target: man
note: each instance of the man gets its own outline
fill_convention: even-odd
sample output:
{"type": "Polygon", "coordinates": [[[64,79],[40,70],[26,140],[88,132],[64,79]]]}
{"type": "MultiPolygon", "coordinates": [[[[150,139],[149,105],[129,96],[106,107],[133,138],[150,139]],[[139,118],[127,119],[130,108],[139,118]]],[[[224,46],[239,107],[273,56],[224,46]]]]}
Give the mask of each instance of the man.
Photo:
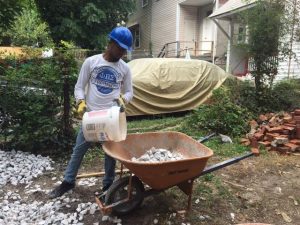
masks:
{"type": "MultiPolygon", "coordinates": [[[[95,55],[90,57],[85,60],[81,68],[74,92],[76,100],[78,106],[77,111],[81,118],[86,109],[89,111],[108,109],[115,104],[115,100],[118,99],[120,104],[128,103],[133,97],[132,79],[129,67],[121,58],[127,50],[131,51],[133,38],[131,32],[125,27],[116,27],[109,35],[110,41],[107,48],[103,54],[95,55]],[[122,90],[123,95],[120,94],[122,90]]],[[[80,165],[85,154],[91,145],[91,143],[87,142],[83,135],[82,129],[79,130],[76,141],[71,158],[65,171],[63,182],[49,193],[50,198],[56,198],[75,187],[75,181],[80,165]]],[[[113,182],[115,175],[115,167],[116,161],[105,153],[105,175],[103,179],[103,191],[107,190],[113,182]]]]}

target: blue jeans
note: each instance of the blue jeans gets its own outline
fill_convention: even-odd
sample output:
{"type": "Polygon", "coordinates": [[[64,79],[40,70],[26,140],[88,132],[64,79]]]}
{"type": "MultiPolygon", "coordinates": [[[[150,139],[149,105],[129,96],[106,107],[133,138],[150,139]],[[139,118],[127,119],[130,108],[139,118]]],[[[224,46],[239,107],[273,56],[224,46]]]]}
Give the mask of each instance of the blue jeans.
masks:
{"type": "MultiPolygon", "coordinates": [[[[75,148],[74,146],[73,151],[71,158],[65,171],[64,178],[65,181],[71,183],[75,183],[76,177],[83,158],[88,149],[91,147],[91,143],[86,141],[83,134],[82,128],[81,127],[78,134],[77,135],[75,148]]],[[[116,160],[108,155],[106,153],[105,155],[105,159],[104,163],[105,175],[103,179],[103,188],[104,190],[108,188],[113,182],[115,177],[115,170],[116,160]]]]}

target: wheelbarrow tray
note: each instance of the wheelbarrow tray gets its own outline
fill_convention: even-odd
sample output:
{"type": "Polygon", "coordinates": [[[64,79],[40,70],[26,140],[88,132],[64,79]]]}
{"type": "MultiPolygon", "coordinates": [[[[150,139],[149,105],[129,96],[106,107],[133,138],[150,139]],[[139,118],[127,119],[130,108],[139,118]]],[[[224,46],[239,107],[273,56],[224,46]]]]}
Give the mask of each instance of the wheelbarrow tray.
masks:
{"type": "Polygon", "coordinates": [[[119,142],[105,142],[103,146],[105,153],[118,160],[142,181],[153,189],[156,190],[162,190],[179,184],[193,178],[199,176],[205,167],[208,160],[213,154],[212,150],[188,136],[179,132],[146,132],[148,133],[134,134],[128,134],[126,140],[119,142]],[[133,157],[138,158],[152,148],[161,148],[169,150],[171,152],[177,152],[181,154],[184,159],[174,161],[154,162],[148,162],[132,161],[133,157]]]}

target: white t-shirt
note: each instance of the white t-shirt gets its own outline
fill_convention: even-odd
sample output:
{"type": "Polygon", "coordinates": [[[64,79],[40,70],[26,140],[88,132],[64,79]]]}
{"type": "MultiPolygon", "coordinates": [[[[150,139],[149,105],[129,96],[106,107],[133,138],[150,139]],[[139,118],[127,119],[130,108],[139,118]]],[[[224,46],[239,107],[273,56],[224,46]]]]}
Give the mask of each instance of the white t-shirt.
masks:
{"type": "Polygon", "coordinates": [[[99,54],[87,58],[84,62],[81,68],[80,72],[75,88],[74,92],[76,100],[85,99],[87,105],[88,111],[100,110],[110,108],[114,104],[113,101],[114,99],[118,99],[121,92],[124,98],[127,103],[133,98],[132,77],[130,69],[128,65],[121,59],[117,62],[109,62],[104,59],[103,54],[99,54]]]}

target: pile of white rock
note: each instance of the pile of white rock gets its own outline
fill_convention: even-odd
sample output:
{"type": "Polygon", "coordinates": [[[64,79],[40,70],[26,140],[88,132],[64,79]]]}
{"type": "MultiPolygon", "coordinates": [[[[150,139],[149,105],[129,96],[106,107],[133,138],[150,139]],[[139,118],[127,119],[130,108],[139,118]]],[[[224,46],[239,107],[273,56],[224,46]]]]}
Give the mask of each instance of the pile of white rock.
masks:
{"type": "MultiPolygon", "coordinates": [[[[43,200],[36,197],[34,201],[30,194],[39,193],[47,194],[50,190],[45,190],[46,182],[42,185],[35,183],[38,180],[32,179],[44,173],[42,172],[53,170],[50,164],[55,163],[48,157],[36,156],[31,154],[19,151],[4,152],[0,150],[0,225],[4,224],[15,225],[30,225],[34,224],[39,225],[65,225],[69,224],[76,225],[84,225],[84,218],[95,214],[99,209],[98,205],[92,202],[82,203],[80,199],[72,198],[72,191],[71,191],[60,197],[55,199],[48,199],[43,200]],[[2,189],[9,183],[14,185],[21,184],[26,184],[26,186],[17,186],[15,191],[2,189]]],[[[86,179],[82,179],[79,185],[93,186],[96,182],[96,178],[88,178],[86,179]]],[[[115,224],[120,225],[122,221],[116,217],[112,218],[107,216],[101,219],[103,221],[107,220],[115,224]]],[[[99,225],[99,221],[91,224],[94,225],[99,225]]],[[[50,180],[54,181],[58,178],[54,177],[50,180]]],[[[61,182],[59,180],[56,185],[55,186],[61,182]]]]}
{"type": "Polygon", "coordinates": [[[87,187],[95,186],[96,184],[99,179],[93,177],[91,178],[82,178],[78,181],[77,185],[82,186],[89,186],[87,187]]]}
{"type": "Polygon", "coordinates": [[[14,151],[6,152],[0,150],[0,188],[10,182],[12,185],[23,184],[27,184],[34,178],[44,173],[42,171],[47,171],[54,170],[50,164],[54,162],[48,157],[44,157],[40,155],[35,155],[24,152],[18,151],[14,151]]]}
{"type": "Polygon", "coordinates": [[[144,162],[152,163],[154,162],[173,161],[184,159],[184,158],[180,153],[173,151],[172,152],[166,149],[152,147],[150,150],[149,150],[144,154],[138,158],[133,157],[131,160],[133,161],[144,162]]]}
{"type": "Polygon", "coordinates": [[[1,211],[0,212],[0,224],[23,224],[21,225],[38,224],[44,225],[53,224],[70,224],[83,225],[83,219],[84,215],[93,215],[98,208],[98,205],[95,203],[80,203],[78,204],[75,212],[67,213],[63,213],[59,211],[64,207],[71,208],[71,204],[79,201],[79,199],[72,199],[68,197],[64,196],[54,200],[49,200],[46,202],[38,201],[34,201],[30,203],[23,200],[18,194],[14,193],[8,193],[4,196],[4,200],[0,204],[1,211]]]}

